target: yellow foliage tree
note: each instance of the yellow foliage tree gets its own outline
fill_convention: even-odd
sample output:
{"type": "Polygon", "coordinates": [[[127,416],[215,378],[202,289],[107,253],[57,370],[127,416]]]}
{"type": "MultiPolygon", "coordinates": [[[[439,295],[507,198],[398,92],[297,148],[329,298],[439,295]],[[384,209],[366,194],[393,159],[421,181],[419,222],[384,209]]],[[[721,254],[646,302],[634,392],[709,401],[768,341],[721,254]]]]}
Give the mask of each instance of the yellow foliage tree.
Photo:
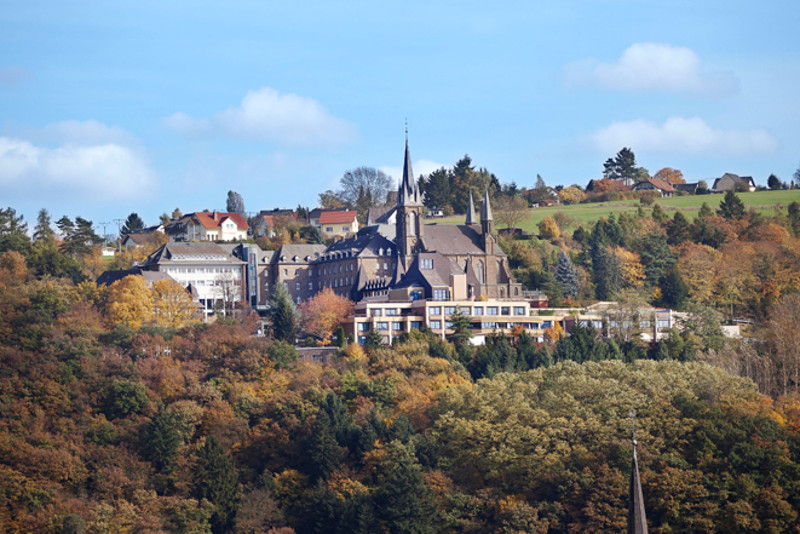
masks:
{"type": "Polygon", "coordinates": [[[685,182],[682,172],[679,170],[667,167],[662,169],[655,173],[653,177],[655,179],[661,180],[674,185],[679,184],[684,184],[685,182]]]}
{"type": "Polygon", "coordinates": [[[153,303],[152,292],[148,287],[142,276],[134,275],[129,275],[111,284],[109,288],[105,309],[107,320],[113,325],[124,325],[137,329],[152,318],[153,312],[153,303]]]}
{"type": "Polygon", "coordinates": [[[173,280],[167,279],[154,282],[152,290],[154,299],[153,314],[153,320],[160,325],[176,328],[181,328],[197,320],[198,309],[187,290],[173,280]]]}
{"type": "Polygon", "coordinates": [[[681,246],[679,260],[676,264],[677,269],[689,289],[689,296],[694,301],[709,305],[713,298],[715,265],[719,262],[720,253],[706,245],[691,243],[686,243],[681,246]]]}
{"type": "Polygon", "coordinates": [[[586,194],[579,188],[574,186],[570,186],[561,190],[558,194],[559,200],[564,204],[576,204],[581,202],[586,199],[586,194]]]}
{"type": "Polygon", "coordinates": [[[560,235],[560,230],[555,220],[551,217],[547,215],[538,225],[540,236],[546,239],[557,239],[560,235]]]}
{"type": "Polygon", "coordinates": [[[554,322],[552,326],[546,329],[544,335],[547,342],[555,343],[564,336],[564,330],[558,322],[554,322]]]}
{"type": "Polygon", "coordinates": [[[645,279],[644,268],[637,253],[629,251],[623,247],[618,246],[613,248],[613,252],[619,261],[624,283],[626,287],[640,287],[645,279]]]}

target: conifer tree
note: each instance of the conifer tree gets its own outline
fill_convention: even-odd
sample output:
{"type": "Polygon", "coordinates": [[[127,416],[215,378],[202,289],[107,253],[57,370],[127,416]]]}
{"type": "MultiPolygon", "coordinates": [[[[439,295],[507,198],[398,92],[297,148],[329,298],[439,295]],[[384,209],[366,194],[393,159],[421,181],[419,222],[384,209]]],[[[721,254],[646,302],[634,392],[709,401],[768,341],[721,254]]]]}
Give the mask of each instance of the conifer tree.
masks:
{"type": "Polygon", "coordinates": [[[295,344],[297,311],[295,304],[292,301],[287,289],[283,284],[277,283],[274,288],[269,303],[270,307],[269,312],[272,322],[272,327],[273,335],[276,339],[295,344]]]}
{"type": "Polygon", "coordinates": [[[308,456],[310,463],[310,474],[316,478],[325,478],[338,468],[344,459],[344,454],[342,449],[339,445],[330,419],[325,410],[320,410],[317,415],[308,444],[308,456]]]}
{"type": "Polygon", "coordinates": [[[562,250],[559,255],[556,269],[555,278],[560,285],[564,296],[569,298],[573,298],[577,295],[579,288],[578,274],[568,255],[562,250]]]}
{"type": "Polygon", "coordinates": [[[425,485],[421,466],[416,459],[410,447],[396,440],[391,442],[385,447],[386,455],[380,470],[374,496],[375,509],[387,532],[417,534],[434,532],[432,521],[434,516],[428,489],[425,485]]]}
{"type": "Polygon", "coordinates": [[[178,424],[174,414],[165,410],[160,402],[158,411],[147,426],[145,433],[145,441],[144,456],[153,466],[159,472],[167,474],[172,472],[176,468],[174,461],[181,443],[181,436],[178,430],[178,424]]]}
{"type": "Polygon", "coordinates": [[[45,241],[52,241],[54,238],[54,232],[51,225],[51,218],[48,211],[45,209],[41,209],[38,214],[37,219],[37,223],[34,229],[33,237],[36,242],[45,241]]]}
{"type": "Polygon", "coordinates": [[[691,231],[690,226],[685,216],[678,210],[674,215],[667,228],[668,243],[671,245],[678,245],[690,239],[691,237],[691,231]]]}
{"type": "Polygon", "coordinates": [[[206,499],[215,505],[215,511],[212,517],[212,526],[215,533],[229,532],[232,524],[238,481],[238,475],[232,459],[215,436],[211,435],[207,437],[203,446],[198,450],[196,464],[193,473],[193,495],[199,499],[206,499]]]}
{"type": "Polygon", "coordinates": [[[133,212],[126,219],[120,231],[120,236],[125,236],[135,232],[144,228],[145,225],[143,220],[141,218],[137,213],[133,212]]]}
{"type": "Polygon", "coordinates": [[[739,220],[743,218],[745,213],[745,208],[743,203],[736,193],[732,191],[728,191],[720,204],[718,211],[717,209],[717,214],[727,219],[732,219],[739,220]]]}

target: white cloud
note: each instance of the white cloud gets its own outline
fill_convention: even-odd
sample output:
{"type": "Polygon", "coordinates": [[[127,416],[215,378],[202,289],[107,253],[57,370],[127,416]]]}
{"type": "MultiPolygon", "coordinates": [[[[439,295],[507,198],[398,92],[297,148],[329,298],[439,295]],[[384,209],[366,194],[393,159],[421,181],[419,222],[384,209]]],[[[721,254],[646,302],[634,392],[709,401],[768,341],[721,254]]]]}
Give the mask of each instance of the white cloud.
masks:
{"type": "MultiPolygon", "coordinates": [[[[70,143],[55,147],[36,145],[27,140],[11,137],[0,137],[0,186],[12,190],[23,190],[30,194],[58,194],[64,197],[76,194],[95,200],[105,200],[138,197],[150,192],[155,182],[153,174],[141,152],[134,148],[113,142],[85,143],[70,143]]],[[[103,132],[126,137],[126,132],[92,122],[87,130],[78,123],[74,129],[67,123],[55,124],[50,132],[69,133],[75,138],[90,137],[103,132]]]]}
{"type": "Polygon", "coordinates": [[[108,126],[98,121],[91,119],[84,121],[71,120],[50,124],[40,130],[40,135],[35,136],[50,142],[72,144],[96,144],[110,142],[125,144],[130,144],[134,142],[133,135],[116,126],[108,126]]]}
{"type": "Polygon", "coordinates": [[[775,152],[778,147],[778,141],[764,129],[742,130],[724,130],[712,128],[700,118],[671,117],[661,125],[642,119],[625,122],[616,122],[592,134],[589,141],[603,153],[612,153],[624,146],[643,151],[696,154],[697,155],[737,155],[766,154],[775,152]]]}
{"type": "Polygon", "coordinates": [[[347,121],[334,117],[316,100],[292,94],[282,94],[268,86],[254,91],[249,91],[238,106],[228,108],[219,112],[211,119],[199,119],[183,113],[175,113],[162,122],[169,128],[182,135],[196,135],[211,132],[218,132],[236,138],[253,139],[270,141],[289,146],[334,146],[353,141],[357,136],[356,127],[347,121]]]}
{"type": "MultiPolygon", "coordinates": [[[[421,175],[427,175],[445,166],[439,163],[429,160],[421,159],[411,163],[416,180],[421,175]]],[[[378,169],[390,176],[399,184],[400,180],[402,177],[402,166],[382,166],[378,169]]]]}
{"type": "Polygon", "coordinates": [[[658,91],[718,96],[731,94],[738,91],[738,81],[733,72],[710,69],[704,66],[698,54],[689,48],[655,43],[636,43],[625,50],[620,58],[614,63],[599,63],[591,58],[570,64],[565,67],[565,80],[570,85],[589,85],[612,89],[635,91],[658,91]]]}

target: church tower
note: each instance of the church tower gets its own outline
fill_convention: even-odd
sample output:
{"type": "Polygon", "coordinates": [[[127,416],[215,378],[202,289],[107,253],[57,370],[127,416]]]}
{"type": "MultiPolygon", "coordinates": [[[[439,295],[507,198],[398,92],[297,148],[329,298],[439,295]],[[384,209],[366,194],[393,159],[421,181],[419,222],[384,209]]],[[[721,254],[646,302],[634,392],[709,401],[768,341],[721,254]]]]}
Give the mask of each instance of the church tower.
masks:
{"type": "Polygon", "coordinates": [[[405,156],[402,179],[399,187],[396,214],[396,241],[399,257],[406,269],[410,266],[413,254],[417,251],[423,232],[423,206],[419,189],[413,173],[408,142],[408,134],[406,129],[405,156]]]}
{"type": "Polygon", "coordinates": [[[489,198],[488,189],[486,189],[485,191],[484,200],[481,209],[481,218],[482,238],[484,247],[484,254],[495,254],[496,237],[494,234],[494,230],[493,217],[489,198]]]}

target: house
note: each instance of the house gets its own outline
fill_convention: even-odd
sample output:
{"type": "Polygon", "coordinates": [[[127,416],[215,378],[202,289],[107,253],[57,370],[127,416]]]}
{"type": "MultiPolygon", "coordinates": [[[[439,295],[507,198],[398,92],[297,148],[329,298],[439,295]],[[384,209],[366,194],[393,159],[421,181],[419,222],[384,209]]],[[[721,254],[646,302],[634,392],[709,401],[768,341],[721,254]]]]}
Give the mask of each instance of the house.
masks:
{"type": "Polygon", "coordinates": [[[678,191],[669,183],[665,181],[653,178],[646,178],[633,186],[633,191],[658,191],[662,197],[671,197],[678,191]]]}
{"type": "Polygon", "coordinates": [[[743,191],[752,192],[756,190],[756,187],[753,178],[750,176],[741,176],[731,173],[725,173],[722,177],[715,179],[711,190],[716,193],[731,191],[743,191]]]}
{"type": "Polygon", "coordinates": [[[165,229],[167,233],[174,241],[239,241],[247,239],[249,226],[243,215],[238,213],[220,212],[209,212],[196,212],[185,215],[165,229]]]}
{"type": "Polygon", "coordinates": [[[679,191],[687,193],[693,195],[697,194],[697,188],[698,190],[699,181],[694,183],[675,184],[674,187],[679,191]]]}
{"type": "Polygon", "coordinates": [[[128,234],[124,237],[120,245],[126,249],[139,248],[148,244],[157,244],[164,241],[162,239],[165,234],[165,227],[160,224],[144,228],[128,234]]]}
{"type": "Polygon", "coordinates": [[[307,217],[308,221],[308,225],[313,226],[319,228],[319,221],[321,214],[326,212],[341,211],[349,211],[345,208],[315,208],[309,212],[307,217]]]}
{"type": "Polygon", "coordinates": [[[348,235],[357,233],[359,228],[356,211],[345,210],[343,211],[324,211],[320,213],[315,226],[319,229],[323,236],[328,238],[335,237],[345,237],[348,235]]]}
{"type": "Polygon", "coordinates": [[[263,235],[274,236],[274,231],[276,227],[285,225],[290,222],[296,222],[299,218],[295,211],[288,209],[274,209],[269,211],[263,210],[258,213],[258,221],[257,226],[252,229],[253,235],[258,236],[263,235]]]}

